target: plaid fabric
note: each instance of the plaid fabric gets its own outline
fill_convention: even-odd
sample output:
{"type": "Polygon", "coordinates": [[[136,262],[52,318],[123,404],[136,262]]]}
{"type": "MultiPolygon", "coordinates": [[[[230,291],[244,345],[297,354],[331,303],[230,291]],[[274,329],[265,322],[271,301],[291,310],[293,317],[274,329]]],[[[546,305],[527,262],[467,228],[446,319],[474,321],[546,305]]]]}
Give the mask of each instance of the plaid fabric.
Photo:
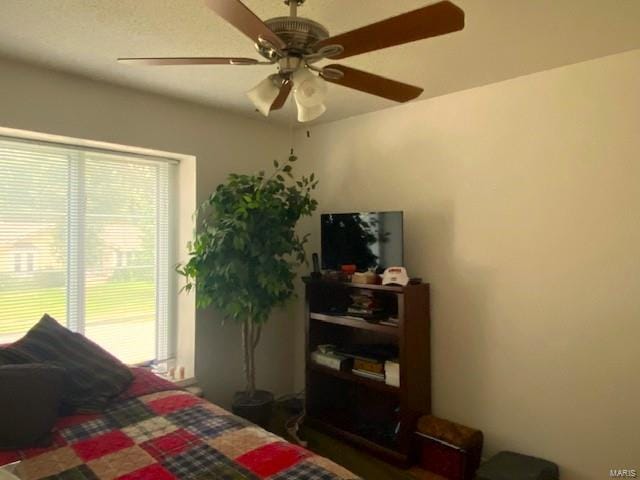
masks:
{"type": "Polygon", "coordinates": [[[94,420],[90,420],[83,423],[65,428],[59,430],[59,434],[69,443],[75,442],[105,433],[113,429],[117,425],[105,417],[94,420]]]}
{"type": "Polygon", "coordinates": [[[339,477],[318,466],[311,463],[301,462],[293,467],[278,474],[272,477],[272,480],[288,480],[292,479],[301,480],[340,480],[339,477]]]}
{"type": "Polygon", "coordinates": [[[187,430],[201,437],[210,438],[216,437],[226,431],[234,429],[239,429],[245,426],[244,422],[239,421],[234,417],[218,417],[210,418],[210,414],[209,417],[197,423],[187,426],[187,430]]]}
{"type": "Polygon", "coordinates": [[[166,418],[174,424],[183,427],[187,427],[200,424],[211,418],[211,412],[199,405],[193,407],[174,412],[167,415],[166,418]]]}
{"type": "Polygon", "coordinates": [[[0,351],[2,362],[27,363],[39,362],[53,364],[63,367],[67,371],[65,387],[62,400],[64,404],[80,412],[99,412],[116,396],[126,389],[133,379],[130,369],[97,345],[84,337],[65,328],[46,313],[39,322],[21,339],[0,351]],[[29,359],[29,362],[20,361],[20,358],[29,359]]]}
{"type": "Polygon", "coordinates": [[[174,479],[197,480],[344,480],[357,478],[341,467],[302,448],[289,444],[281,439],[216,406],[183,391],[169,389],[167,383],[143,380],[132,386],[145,394],[140,396],[122,395],[100,415],[80,415],[62,418],[54,429],[55,446],[50,448],[0,453],[0,465],[18,459],[22,460],[17,469],[18,476],[24,480],[169,480],[174,479]],[[141,385],[154,385],[158,389],[140,388],[141,385]]]}
{"type": "Polygon", "coordinates": [[[173,473],[178,478],[185,479],[190,478],[200,473],[210,471],[216,464],[223,463],[226,457],[209,446],[205,444],[201,444],[185,451],[175,456],[166,458],[163,463],[166,468],[173,473]]]}
{"type": "Polygon", "coordinates": [[[100,480],[95,474],[87,465],[81,465],[70,469],[57,474],[46,477],[45,476],[45,480],[100,480]]]}
{"type": "Polygon", "coordinates": [[[105,411],[105,417],[121,428],[152,418],[154,415],[152,411],[142,402],[135,398],[114,405],[105,411]]]}

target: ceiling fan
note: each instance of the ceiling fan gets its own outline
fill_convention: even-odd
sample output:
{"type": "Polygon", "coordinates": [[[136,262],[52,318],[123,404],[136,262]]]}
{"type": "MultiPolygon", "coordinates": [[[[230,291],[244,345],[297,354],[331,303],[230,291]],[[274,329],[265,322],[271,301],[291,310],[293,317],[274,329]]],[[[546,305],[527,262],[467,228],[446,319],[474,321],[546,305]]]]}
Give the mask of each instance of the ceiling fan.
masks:
{"type": "Polygon", "coordinates": [[[119,58],[119,62],[150,65],[277,65],[277,73],[270,75],[246,94],[265,117],[272,111],[282,108],[292,90],[298,109],[298,120],[302,122],[314,120],[326,111],[324,103],[327,93],[326,81],[398,102],[406,102],[420,95],[424,89],[336,63],[321,67],[313,65],[323,59],[340,59],[457,31],[464,28],[464,12],[451,2],[445,0],[332,37],[324,26],[312,20],[297,16],[297,10],[306,0],[283,0],[290,8],[289,16],[272,18],[263,22],[239,0],[204,0],[207,6],[253,41],[258,52],[264,59],[260,61],[252,58],[230,57],[127,58],[119,58]]]}

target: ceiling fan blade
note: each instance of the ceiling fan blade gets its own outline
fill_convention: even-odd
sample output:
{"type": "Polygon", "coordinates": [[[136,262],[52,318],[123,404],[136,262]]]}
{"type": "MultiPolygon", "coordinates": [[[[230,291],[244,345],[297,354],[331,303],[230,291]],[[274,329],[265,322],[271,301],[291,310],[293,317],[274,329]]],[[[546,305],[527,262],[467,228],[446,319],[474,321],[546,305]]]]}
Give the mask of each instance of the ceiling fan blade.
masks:
{"type": "Polygon", "coordinates": [[[285,80],[282,86],[278,95],[271,106],[270,110],[272,111],[280,109],[284,106],[292,88],[293,82],[289,80],[285,80]]]}
{"type": "Polygon", "coordinates": [[[423,92],[422,88],[417,87],[342,65],[335,64],[325,66],[325,68],[342,71],[343,75],[341,78],[323,77],[327,81],[357,90],[398,102],[406,102],[417,97],[423,92]]]}
{"type": "Polygon", "coordinates": [[[258,44],[261,39],[265,40],[281,50],[287,46],[285,42],[266,26],[267,25],[239,0],[205,0],[206,5],[220,16],[258,44]]]}
{"type": "Polygon", "coordinates": [[[364,53],[441,35],[464,29],[464,11],[449,1],[440,1],[440,2],[344,33],[321,41],[316,44],[316,48],[337,44],[344,48],[343,52],[330,58],[340,59],[364,53]]]}
{"type": "Polygon", "coordinates": [[[254,65],[260,63],[259,61],[251,58],[233,57],[157,57],[153,58],[118,58],[119,62],[123,63],[147,65],[254,65]]]}

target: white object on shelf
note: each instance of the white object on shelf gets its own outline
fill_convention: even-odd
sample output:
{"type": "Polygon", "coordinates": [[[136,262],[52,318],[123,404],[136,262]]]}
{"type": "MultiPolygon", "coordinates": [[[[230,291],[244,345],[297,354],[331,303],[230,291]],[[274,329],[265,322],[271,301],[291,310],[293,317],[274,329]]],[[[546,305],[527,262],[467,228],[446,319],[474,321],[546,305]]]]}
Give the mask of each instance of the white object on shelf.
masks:
{"type": "Polygon", "coordinates": [[[314,363],[336,370],[341,370],[342,364],[346,359],[346,357],[340,355],[334,354],[327,354],[316,351],[311,354],[311,359],[314,363]]]}
{"type": "Polygon", "coordinates": [[[400,364],[396,361],[385,361],[385,382],[389,385],[397,387],[401,386],[400,385],[400,364]]]}
{"type": "Polygon", "coordinates": [[[391,386],[398,387],[400,386],[400,381],[399,376],[386,376],[385,378],[385,382],[386,384],[391,386]]]}

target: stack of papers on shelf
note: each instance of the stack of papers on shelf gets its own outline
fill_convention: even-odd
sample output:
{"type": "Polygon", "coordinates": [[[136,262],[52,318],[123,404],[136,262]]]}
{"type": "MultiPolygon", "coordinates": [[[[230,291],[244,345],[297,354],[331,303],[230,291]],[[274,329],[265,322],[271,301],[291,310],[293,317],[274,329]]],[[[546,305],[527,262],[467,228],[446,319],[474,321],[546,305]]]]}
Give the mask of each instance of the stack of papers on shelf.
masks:
{"type": "Polygon", "coordinates": [[[383,316],[383,310],[377,298],[376,299],[372,292],[363,292],[350,295],[351,299],[351,304],[346,311],[350,315],[365,317],[372,317],[383,316]]]}
{"type": "Polygon", "coordinates": [[[389,318],[381,320],[379,323],[382,325],[392,326],[397,327],[399,326],[399,319],[395,317],[389,317],[389,318]]]}
{"type": "Polygon", "coordinates": [[[324,353],[320,351],[315,351],[311,353],[311,360],[315,363],[322,366],[336,370],[342,370],[345,363],[348,359],[347,357],[334,353],[324,353]]]}
{"type": "Polygon", "coordinates": [[[393,386],[400,387],[400,366],[398,361],[385,361],[385,380],[386,384],[393,386]]]}
{"type": "Polygon", "coordinates": [[[357,369],[353,369],[352,372],[353,374],[366,378],[379,381],[385,381],[385,375],[381,373],[376,373],[368,371],[357,369]]]}

